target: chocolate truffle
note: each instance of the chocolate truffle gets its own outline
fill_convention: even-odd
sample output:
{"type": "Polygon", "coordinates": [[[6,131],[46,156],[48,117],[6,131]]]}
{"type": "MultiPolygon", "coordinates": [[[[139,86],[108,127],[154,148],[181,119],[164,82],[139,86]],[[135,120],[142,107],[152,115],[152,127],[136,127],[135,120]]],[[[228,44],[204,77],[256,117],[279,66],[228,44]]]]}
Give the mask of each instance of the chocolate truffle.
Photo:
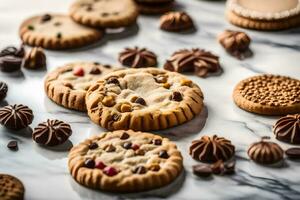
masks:
{"type": "Polygon", "coordinates": [[[249,147],[248,151],[248,155],[254,162],[265,165],[272,164],[274,164],[282,160],[284,151],[282,149],[279,145],[273,142],[265,141],[270,138],[268,137],[263,137],[261,141],[254,143],[249,147]]]}
{"type": "Polygon", "coordinates": [[[219,35],[218,40],[220,44],[224,47],[227,52],[236,57],[240,59],[241,59],[245,58],[245,54],[248,50],[249,52],[249,46],[251,42],[251,40],[249,36],[246,33],[242,32],[229,30],[225,30],[224,32],[219,35]]]}
{"type": "Polygon", "coordinates": [[[24,60],[24,67],[30,69],[35,69],[42,68],[46,67],[46,56],[42,48],[38,47],[34,47],[27,53],[26,54],[24,60]]]}
{"type": "Polygon", "coordinates": [[[194,28],[194,25],[192,20],[190,16],[185,12],[169,12],[161,16],[160,21],[160,28],[163,30],[167,31],[178,32],[194,28]]]}
{"type": "Polygon", "coordinates": [[[181,73],[186,72],[194,72],[197,76],[201,77],[205,77],[210,73],[216,72],[220,69],[219,58],[219,57],[215,55],[210,52],[200,49],[196,48],[197,49],[192,49],[190,50],[186,49],[180,50],[176,52],[168,59],[164,65],[165,70],[173,71],[181,73]]]}
{"type": "Polygon", "coordinates": [[[62,121],[58,120],[49,120],[49,119],[45,122],[41,123],[34,129],[33,134],[32,136],[34,141],[40,144],[47,146],[55,146],[63,143],[71,136],[72,132],[70,125],[62,121]]]}
{"type": "Polygon", "coordinates": [[[209,136],[203,136],[201,139],[193,141],[191,146],[190,147],[189,154],[195,159],[204,162],[215,162],[220,160],[225,161],[229,160],[233,156],[235,152],[235,148],[231,143],[231,141],[226,139],[223,137],[219,137],[215,135],[211,137],[209,136]]]}
{"type": "Polygon", "coordinates": [[[119,54],[119,62],[123,65],[129,67],[135,68],[148,67],[152,67],[156,65],[157,65],[157,58],[155,54],[151,51],[150,51],[145,48],[141,48],[135,47],[133,48],[127,48],[119,54]]]}
{"type": "Polygon", "coordinates": [[[14,105],[10,105],[0,108],[0,123],[4,126],[10,129],[20,130],[21,129],[26,127],[32,123],[33,117],[33,113],[31,109],[24,105],[20,104],[16,104],[14,105]]]}
{"type": "Polygon", "coordinates": [[[22,45],[18,50],[16,47],[8,46],[10,47],[7,47],[0,52],[0,67],[1,71],[6,72],[11,72],[19,70],[22,64],[22,62],[25,52],[25,51],[22,45]]]}
{"type": "Polygon", "coordinates": [[[5,98],[7,94],[8,88],[7,84],[1,81],[0,82],[0,101],[1,101],[5,98]]]}
{"type": "Polygon", "coordinates": [[[286,142],[293,144],[300,144],[300,114],[296,114],[292,115],[288,115],[279,119],[274,126],[274,127],[273,131],[277,139],[281,141],[286,142]]]}

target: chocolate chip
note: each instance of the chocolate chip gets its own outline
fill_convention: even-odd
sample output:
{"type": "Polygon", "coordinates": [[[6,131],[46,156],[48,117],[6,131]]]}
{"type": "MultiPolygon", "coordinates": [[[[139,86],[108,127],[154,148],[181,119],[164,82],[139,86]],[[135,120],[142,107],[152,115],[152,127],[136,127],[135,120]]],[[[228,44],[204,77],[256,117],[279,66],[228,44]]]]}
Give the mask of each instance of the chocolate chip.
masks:
{"type": "Polygon", "coordinates": [[[94,75],[101,74],[101,70],[97,67],[93,67],[89,73],[94,75]]]}
{"type": "Polygon", "coordinates": [[[102,18],[103,17],[105,17],[109,16],[109,13],[101,13],[102,18]]]}
{"type": "Polygon", "coordinates": [[[92,159],[86,159],[84,164],[85,164],[86,167],[89,168],[93,169],[95,166],[95,161],[92,159]]]}
{"type": "Polygon", "coordinates": [[[162,144],[162,140],[160,139],[156,139],[152,140],[152,143],[156,145],[161,145],[162,144]]]}
{"type": "Polygon", "coordinates": [[[170,100],[178,101],[178,102],[182,100],[183,99],[181,93],[179,92],[175,92],[177,91],[173,92],[174,93],[170,96],[170,100]]]}
{"type": "Polygon", "coordinates": [[[131,149],[132,143],[130,142],[126,142],[122,145],[123,147],[123,148],[127,149],[131,149]]]}
{"type": "Polygon", "coordinates": [[[120,138],[122,140],[128,139],[130,137],[128,133],[124,132],[123,132],[120,138]]]}
{"type": "Polygon", "coordinates": [[[58,39],[62,38],[62,35],[59,31],[56,36],[58,39]]]}
{"type": "Polygon", "coordinates": [[[166,159],[170,157],[169,156],[167,152],[168,151],[163,150],[159,152],[159,157],[162,158],[166,159]]]}
{"type": "Polygon", "coordinates": [[[10,141],[7,145],[7,147],[11,150],[17,151],[18,149],[18,145],[17,141],[11,140],[13,141],[10,141]]]}
{"type": "Polygon", "coordinates": [[[34,26],[30,25],[28,25],[27,28],[29,30],[34,30],[34,26]]]}
{"type": "Polygon", "coordinates": [[[46,14],[42,16],[41,21],[41,22],[45,22],[51,20],[52,17],[50,16],[52,15],[46,14]]]}
{"type": "Polygon", "coordinates": [[[103,67],[110,69],[111,67],[111,65],[103,65],[103,67]]]}
{"type": "Polygon", "coordinates": [[[54,26],[60,26],[61,24],[61,22],[56,22],[55,21],[54,26]]]}
{"type": "Polygon", "coordinates": [[[146,102],[143,98],[139,97],[133,102],[136,103],[146,106],[146,102]]]}
{"type": "Polygon", "coordinates": [[[285,155],[286,154],[288,158],[293,159],[300,159],[300,148],[296,148],[297,147],[293,148],[290,148],[285,151],[285,155]]]}
{"type": "Polygon", "coordinates": [[[196,176],[201,177],[208,177],[212,175],[212,170],[208,165],[200,164],[198,165],[194,165],[193,168],[193,172],[196,176]]]}
{"type": "Polygon", "coordinates": [[[224,164],[222,160],[220,160],[218,161],[211,166],[211,169],[214,174],[222,174],[226,171],[225,170],[224,164]]]}
{"type": "Polygon", "coordinates": [[[92,64],[96,65],[100,65],[100,63],[99,62],[95,62],[92,64]]]}
{"type": "Polygon", "coordinates": [[[116,147],[111,144],[109,144],[109,145],[105,147],[105,151],[108,152],[114,152],[116,149],[116,147]]]}
{"type": "Polygon", "coordinates": [[[89,146],[89,149],[93,150],[94,149],[98,148],[98,144],[94,142],[95,143],[91,143],[89,146]]]}
{"type": "Polygon", "coordinates": [[[144,174],[148,171],[147,170],[144,166],[140,166],[136,167],[133,171],[133,173],[140,174],[144,174]]]}
{"type": "Polygon", "coordinates": [[[113,122],[114,121],[118,121],[119,120],[121,116],[117,114],[113,114],[112,117],[113,122]]]}
{"type": "Polygon", "coordinates": [[[107,80],[107,84],[114,84],[119,85],[120,84],[117,78],[115,77],[111,77],[107,80]]]}

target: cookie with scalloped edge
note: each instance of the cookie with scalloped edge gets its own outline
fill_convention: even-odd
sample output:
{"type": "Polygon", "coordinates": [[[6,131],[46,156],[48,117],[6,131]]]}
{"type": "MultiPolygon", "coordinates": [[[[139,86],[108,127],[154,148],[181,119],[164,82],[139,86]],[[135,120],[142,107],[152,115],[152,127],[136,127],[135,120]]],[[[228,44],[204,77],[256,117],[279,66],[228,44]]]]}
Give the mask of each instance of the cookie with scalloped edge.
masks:
{"type": "Polygon", "coordinates": [[[81,47],[95,42],[100,40],[103,36],[103,31],[83,26],[74,22],[69,16],[61,14],[47,14],[31,17],[23,22],[20,27],[19,32],[20,37],[23,42],[31,46],[37,46],[42,47],[48,49],[65,49],[81,47]]]}
{"type": "Polygon", "coordinates": [[[63,66],[56,69],[48,74],[45,80],[44,88],[47,95],[51,100],[60,105],[67,108],[82,111],[86,111],[85,98],[86,92],[92,83],[99,79],[101,77],[117,69],[113,68],[109,65],[103,65],[96,62],[75,62],[73,63],[68,63],[63,66]]]}
{"type": "Polygon", "coordinates": [[[73,147],[70,152],[68,158],[68,162],[69,170],[72,176],[78,183],[90,188],[113,192],[139,192],[162,187],[167,185],[175,180],[179,176],[183,169],[183,159],[180,152],[177,148],[175,144],[168,139],[149,133],[141,132],[137,132],[130,130],[119,130],[117,131],[102,133],[87,139],[79,144],[73,147]]]}
{"type": "Polygon", "coordinates": [[[129,26],[135,23],[137,19],[138,15],[138,9],[134,1],[135,0],[121,0],[123,1],[117,0],[77,0],[70,6],[69,13],[73,20],[81,24],[88,26],[99,28],[116,28],[129,26]]]}

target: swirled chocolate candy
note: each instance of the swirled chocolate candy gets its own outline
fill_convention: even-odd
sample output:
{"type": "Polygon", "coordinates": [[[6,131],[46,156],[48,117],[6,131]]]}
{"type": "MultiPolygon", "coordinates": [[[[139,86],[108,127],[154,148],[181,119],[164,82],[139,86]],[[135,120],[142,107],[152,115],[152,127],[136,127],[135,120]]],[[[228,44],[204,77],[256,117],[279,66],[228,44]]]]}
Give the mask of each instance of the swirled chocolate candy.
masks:
{"type": "Polygon", "coordinates": [[[185,12],[169,12],[161,16],[160,21],[160,28],[163,30],[168,31],[172,31],[177,32],[185,30],[192,29],[194,26],[193,22],[190,16],[185,12]]]}
{"type": "Polygon", "coordinates": [[[231,143],[231,141],[226,139],[223,137],[219,137],[215,135],[211,137],[209,136],[203,136],[201,139],[193,141],[191,146],[190,147],[189,153],[194,159],[205,162],[215,162],[219,160],[227,161],[228,160],[233,156],[235,152],[235,148],[231,143]]]}
{"type": "Polygon", "coordinates": [[[34,141],[40,144],[48,146],[55,146],[63,143],[71,136],[72,132],[70,125],[62,121],[58,120],[49,120],[49,118],[46,122],[38,124],[38,126],[34,129],[33,134],[32,136],[34,141]]]}
{"type": "Polygon", "coordinates": [[[219,43],[223,46],[226,51],[232,55],[240,59],[241,59],[245,58],[245,54],[248,50],[249,52],[249,46],[251,42],[251,41],[250,37],[245,33],[244,32],[228,30],[225,30],[224,32],[219,35],[218,39],[219,43]]]}
{"type": "Polygon", "coordinates": [[[135,47],[133,48],[127,48],[119,54],[119,62],[123,65],[129,67],[135,68],[146,67],[151,67],[156,65],[157,63],[157,58],[155,54],[151,51],[150,51],[145,48],[141,48],[135,47]]]}
{"type": "Polygon", "coordinates": [[[10,105],[0,108],[0,123],[4,126],[10,129],[20,130],[21,129],[26,127],[31,124],[34,116],[32,110],[26,106],[21,104],[17,104],[13,105],[10,105]]]}
{"type": "Polygon", "coordinates": [[[266,141],[266,139],[269,139],[269,137],[263,137],[261,141],[254,143],[249,147],[248,152],[248,156],[255,162],[260,164],[264,164],[266,165],[270,164],[274,164],[282,160],[284,151],[282,149],[279,145],[273,142],[266,141]]]}
{"type": "Polygon", "coordinates": [[[200,77],[206,77],[208,73],[216,72],[220,69],[219,58],[219,57],[215,55],[210,52],[200,49],[196,48],[197,49],[192,49],[190,50],[186,49],[180,50],[174,53],[166,62],[164,66],[165,69],[171,71],[175,71],[180,73],[185,72],[193,72],[200,77]]]}
{"type": "Polygon", "coordinates": [[[11,46],[10,46],[8,47],[7,47],[0,52],[0,67],[1,71],[6,72],[11,72],[19,70],[21,66],[23,58],[25,54],[25,51],[22,45],[19,49],[15,47],[11,46]]]}
{"type": "MultiPolygon", "coordinates": [[[[35,69],[42,68],[46,67],[46,56],[42,48],[38,47],[33,47],[30,52],[29,52],[25,55],[24,62],[24,67],[30,69],[35,69]]],[[[46,15],[45,19],[48,19],[46,14],[45,17],[46,15]]]]}
{"type": "Polygon", "coordinates": [[[5,98],[7,94],[8,88],[7,84],[1,81],[0,82],[0,101],[1,101],[5,98]]]}
{"type": "Polygon", "coordinates": [[[277,139],[281,141],[286,142],[293,144],[300,144],[300,114],[296,114],[292,115],[288,115],[279,119],[276,123],[274,127],[273,131],[277,139]]]}

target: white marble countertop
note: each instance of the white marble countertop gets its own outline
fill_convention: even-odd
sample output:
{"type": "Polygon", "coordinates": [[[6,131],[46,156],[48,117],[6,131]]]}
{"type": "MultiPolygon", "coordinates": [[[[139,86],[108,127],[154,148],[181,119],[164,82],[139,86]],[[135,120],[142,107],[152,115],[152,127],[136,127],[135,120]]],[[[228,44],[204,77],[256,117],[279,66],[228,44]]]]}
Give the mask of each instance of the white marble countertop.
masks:
{"type": "MultiPolygon", "coordinates": [[[[43,81],[46,71],[29,71],[23,69],[21,73],[6,74],[0,72],[0,80],[9,84],[9,92],[6,100],[7,104],[21,103],[30,107],[34,111],[35,119],[30,127],[34,128],[37,124],[49,118],[58,118],[71,124],[73,131],[70,141],[61,148],[49,149],[40,147],[32,141],[30,129],[12,133],[4,128],[0,128],[0,173],[7,173],[19,177],[23,182],[26,188],[25,200],[68,200],[91,199],[120,199],[148,197],[150,199],[168,198],[173,200],[212,199],[300,199],[300,163],[287,160],[283,168],[273,168],[256,165],[248,159],[246,152],[249,145],[253,142],[259,140],[261,136],[270,136],[274,139],[271,128],[278,117],[266,117],[248,113],[236,107],[231,98],[233,88],[239,80],[258,73],[271,73],[291,76],[295,78],[300,78],[300,29],[277,32],[259,32],[246,30],[253,40],[251,48],[254,53],[252,58],[240,61],[226,54],[224,50],[216,41],[216,36],[226,28],[237,28],[230,25],[224,17],[224,2],[189,0],[178,0],[180,7],[188,12],[193,18],[197,27],[197,32],[189,34],[175,34],[163,32],[158,29],[159,24],[158,17],[140,16],[137,26],[132,27],[124,33],[107,35],[101,44],[86,48],[60,52],[54,51],[46,51],[48,61],[47,71],[52,70],[58,66],[70,61],[83,60],[99,61],[102,63],[117,64],[118,53],[126,46],[144,46],[156,52],[159,57],[160,67],[175,50],[194,47],[204,48],[218,54],[224,71],[221,75],[209,77],[204,79],[194,76],[189,76],[192,80],[198,83],[205,95],[205,109],[197,118],[188,123],[170,130],[162,131],[163,134],[176,142],[184,157],[185,172],[172,184],[164,188],[139,194],[110,194],[91,190],[78,185],[70,176],[67,167],[67,148],[78,143],[90,135],[99,133],[104,130],[91,123],[89,119],[85,114],[68,110],[58,106],[50,101],[45,95],[43,88],[43,81]],[[236,156],[237,164],[236,174],[231,176],[215,176],[209,180],[196,179],[192,174],[191,166],[197,163],[188,154],[188,149],[191,141],[203,135],[211,135],[218,134],[231,140],[236,147],[236,156]],[[13,139],[19,141],[19,151],[13,152],[6,148],[8,141],[13,139]]],[[[23,19],[37,13],[54,12],[66,12],[71,0],[0,0],[0,45],[1,49],[8,45],[19,44],[18,27],[23,19]]],[[[291,146],[283,143],[277,142],[285,149],[291,146]]]]}

